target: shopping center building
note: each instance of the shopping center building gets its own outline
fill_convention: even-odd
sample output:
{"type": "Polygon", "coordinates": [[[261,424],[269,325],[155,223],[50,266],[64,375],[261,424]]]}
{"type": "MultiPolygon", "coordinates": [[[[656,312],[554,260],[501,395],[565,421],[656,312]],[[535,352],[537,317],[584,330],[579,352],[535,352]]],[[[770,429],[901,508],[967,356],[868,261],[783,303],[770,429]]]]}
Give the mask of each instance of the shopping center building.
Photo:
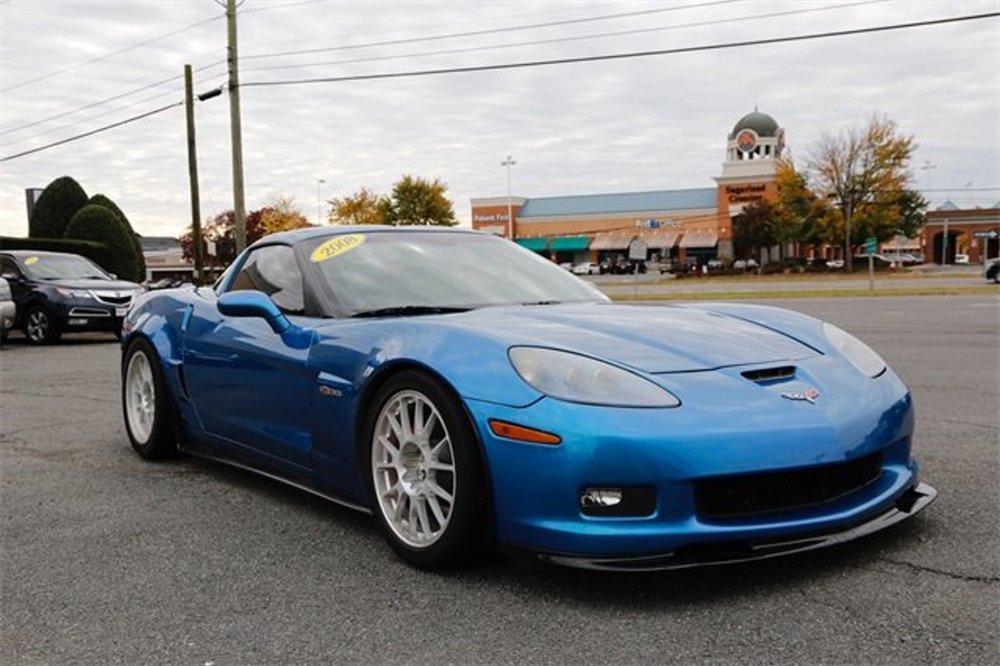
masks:
{"type": "Polygon", "coordinates": [[[732,220],[748,204],[774,195],[776,166],[785,148],[784,131],[771,116],[756,110],[738,121],[726,137],[726,157],[714,187],[636,192],[526,198],[517,196],[477,198],[471,200],[473,228],[506,237],[557,262],[595,261],[625,254],[632,238],[643,238],[651,254],[690,265],[702,265],[711,259],[733,259],[732,220]]]}

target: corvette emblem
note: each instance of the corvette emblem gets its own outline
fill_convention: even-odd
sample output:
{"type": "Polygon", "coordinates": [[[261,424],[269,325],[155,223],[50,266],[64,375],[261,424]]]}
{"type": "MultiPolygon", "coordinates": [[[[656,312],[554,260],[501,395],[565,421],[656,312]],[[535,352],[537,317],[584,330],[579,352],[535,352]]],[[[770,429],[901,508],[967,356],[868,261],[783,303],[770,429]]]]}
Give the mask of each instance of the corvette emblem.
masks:
{"type": "Polygon", "coordinates": [[[820,392],[814,388],[810,388],[803,391],[782,393],[781,397],[791,400],[800,400],[808,402],[811,404],[815,404],[816,399],[820,396],[820,392]]]}

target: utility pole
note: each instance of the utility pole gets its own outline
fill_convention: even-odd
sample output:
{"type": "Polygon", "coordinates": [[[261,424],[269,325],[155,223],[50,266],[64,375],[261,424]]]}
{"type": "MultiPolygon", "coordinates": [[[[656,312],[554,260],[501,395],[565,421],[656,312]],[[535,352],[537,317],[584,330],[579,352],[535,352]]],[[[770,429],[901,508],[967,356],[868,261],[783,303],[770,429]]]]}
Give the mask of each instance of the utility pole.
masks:
{"type": "Polygon", "coordinates": [[[236,0],[227,0],[226,12],[228,31],[228,59],[232,162],[235,227],[234,234],[237,254],[246,248],[246,214],[244,189],[240,102],[239,91],[236,0]]]}
{"type": "Polygon", "coordinates": [[[187,128],[187,146],[191,204],[194,268],[195,284],[201,284],[203,273],[202,242],[200,218],[200,199],[198,178],[195,127],[194,117],[192,69],[191,64],[185,64],[184,69],[186,122],[187,128]]]}

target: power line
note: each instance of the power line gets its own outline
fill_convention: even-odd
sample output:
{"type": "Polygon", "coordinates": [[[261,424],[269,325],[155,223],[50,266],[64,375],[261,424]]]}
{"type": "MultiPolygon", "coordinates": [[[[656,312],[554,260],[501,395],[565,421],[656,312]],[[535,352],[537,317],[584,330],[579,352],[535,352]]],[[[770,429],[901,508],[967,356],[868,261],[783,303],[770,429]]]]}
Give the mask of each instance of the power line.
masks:
{"type": "Polygon", "coordinates": [[[320,62],[253,67],[242,70],[246,72],[254,72],[293,69],[321,66],[349,64],[390,60],[405,58],[409,59],[421,57],[447,55],[550,44],[562,43],[656,32],[662,32],[687,28],[724,24],[835,10],[858,6],[891,2],[896,0],[858,0],[858,1],[822,7],[816,7],[721,19],[710,20],[665,26],[632,29],[612,32],[537,40],[505,44],[450,49],[434,51],[320,62]]]}
{"type": "Polygon", "coordinates": [[[222,18],[221,14],[189,25],[137,43],[107,54],[42,75],[31,78],[1,89],[0,92],[6,92],[20,88],[30,84],[58,76],[77,69],[112,58],[116,56],[167,38],[222,18]]]}
{"type": "Polygon", "coordinates": [[[241,60],[247,60],[309,54],[334,51],[353,50],[381,46],[389,46],[492,34],[548,27],[552,27],[661,13],[739,3],[748,0],[713,0],[704,3],[630,12],[562,20],[502,28],[496,28],[439,35],[391,40],[333,47],[255,54],[241,57],[241,60]]]}
{"type": "Polygon", "coordinates": [[[0,162],[4,162],[35,153],[87,137],[146,118],[185,104],[182,100],[158,108],[90,131],[73,136],[25,151],[0,158],[0,162]]]}
{"type": "MultiPolygon", "coordinates": [[[[0,131],[0,136],[6,135],[26,129],[103,105],[164,84],[183,78],[182,74],[172,76],[108,98],[50,116],[6,130],[0,131]]],[[[218,61],[196,68],[195,73],[226,63],[224,60],[218,61]]]]}
{"type": "Polygon", "coordinates": [[[867,34],[977,20],[1000,16],[1000,11],[979,14],[837,31],[733,42],[667,49],[544,60],[489,65],[422,70],[351,76],[244,82],[240,87],[262,87],[401,78],[502,70],[628,59],[718,50],[804,41],[863,34],[867,34]]]}

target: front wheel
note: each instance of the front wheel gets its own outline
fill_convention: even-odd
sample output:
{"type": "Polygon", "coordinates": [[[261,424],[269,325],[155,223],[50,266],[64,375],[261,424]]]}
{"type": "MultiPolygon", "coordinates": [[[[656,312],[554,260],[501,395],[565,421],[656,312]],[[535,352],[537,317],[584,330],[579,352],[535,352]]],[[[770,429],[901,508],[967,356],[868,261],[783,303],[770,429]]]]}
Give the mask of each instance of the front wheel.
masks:
{"type": "Polygon", "coordinates": [[[170,457],[176,453],[176,419],[162,370],[156,352],[146,340],[139,338],[129,345],[123,364],[122,385],[122,402],[126,429],[133,448],[143,459],[154,460],[170,457]]]}
{"type": "Polygon", "coordinates": [[[421,372],[405,371],[390,379],[376,394],[364,430],[367,445],[363,451],[368,468],[366,476],[373,512],[385,537],[396,553],[409,563],[426,568],[437,568],[457,565],[469,561],[483,549],[487,535],[486,490],[482,461],[476,436],[457,399],[436,381],[421,372]]]}
{"type": "Polygon", "coordinates": [[[24,322],[24,331],[27,341],[33,345],[51,344],[57,342],[61,336],[61,332],[46,308],[40,305],[33,305],[27,311],[24,322]]]}

